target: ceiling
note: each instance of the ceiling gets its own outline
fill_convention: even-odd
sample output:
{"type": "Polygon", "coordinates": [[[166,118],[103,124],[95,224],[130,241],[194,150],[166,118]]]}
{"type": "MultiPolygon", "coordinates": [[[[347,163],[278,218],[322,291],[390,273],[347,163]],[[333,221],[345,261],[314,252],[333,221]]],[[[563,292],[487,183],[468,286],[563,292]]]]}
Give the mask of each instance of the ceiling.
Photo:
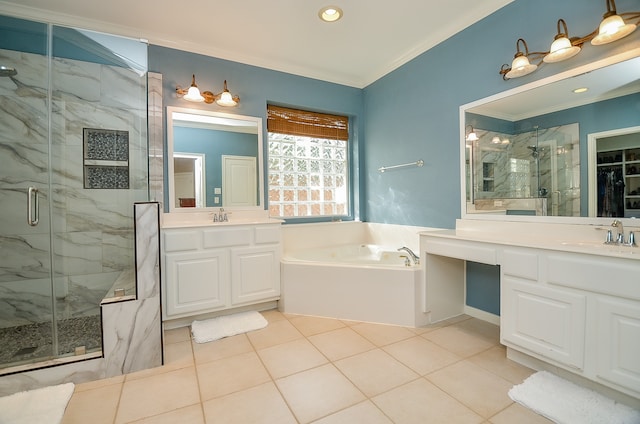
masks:
{"type": "Polygon", "coordinates": [[[252,65],[360,88],[366,86],[439,43],[514,0],[397,0],[391,3],[374,0],[246,0],[242,1],[220,0],[193,0],[184,2],[172,0],[93,0],[0,0],[0,13],[148,40],[152,44],[179,49],[252,65]],[[326,23],[317,18],[320,7],[334,5],[344,10],[344,17],[337,22],[326,23]]]}

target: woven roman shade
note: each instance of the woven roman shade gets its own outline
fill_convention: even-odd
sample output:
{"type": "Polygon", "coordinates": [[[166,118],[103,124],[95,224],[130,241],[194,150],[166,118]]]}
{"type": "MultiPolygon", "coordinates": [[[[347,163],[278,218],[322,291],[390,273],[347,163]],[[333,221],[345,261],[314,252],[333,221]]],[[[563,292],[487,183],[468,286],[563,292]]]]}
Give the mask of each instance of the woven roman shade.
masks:
{"type": "Polygon", "coordinates": [[[269,105],[267,107],[267,127],[269,132],[302,136],[348,141],[348,117],[314,112],[269,105]]]}

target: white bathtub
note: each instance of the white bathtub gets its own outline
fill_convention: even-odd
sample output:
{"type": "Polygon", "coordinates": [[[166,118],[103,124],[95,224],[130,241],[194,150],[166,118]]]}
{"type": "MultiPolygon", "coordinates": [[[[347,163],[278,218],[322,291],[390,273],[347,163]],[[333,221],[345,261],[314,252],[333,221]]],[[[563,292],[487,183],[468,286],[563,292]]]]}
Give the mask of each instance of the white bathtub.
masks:
{"type": "Polygon", "coordinates": [[[422,265],[405,266],[406,252],[397,252],[398,248],[407,246],[420,256],[418,233],[435,229],[432,228],[354,222],[356,223],[339,223],[288,225],[283,227],[283,241],[284,249],[281,265],[281,299],[279,305],[281,312],[415,327],[427,324],[428,318],[423,311],[424,287],[422,265]]]}

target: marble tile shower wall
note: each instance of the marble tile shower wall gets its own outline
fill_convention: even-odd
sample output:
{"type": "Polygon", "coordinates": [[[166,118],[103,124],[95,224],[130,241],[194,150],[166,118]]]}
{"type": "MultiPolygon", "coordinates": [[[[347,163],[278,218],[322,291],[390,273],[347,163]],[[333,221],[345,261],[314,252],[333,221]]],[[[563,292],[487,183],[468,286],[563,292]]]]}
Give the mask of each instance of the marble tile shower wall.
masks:
{"type": "Polygon", "coordinates": [[[0,49],[0,62],[19,69],[15,78],[0,78],[0,147],[5,152],[0,159],[2,167],[2,204],[19,206],[7,208],[0,222],[0,232],[8,243],[2,248],[5,257],[0,273],[0,328],[46,319],[51,315],[47,299],[49,271],[46,265],[49,261],[49,226],[48,205],[51,201],[52,213],[55,284],[55,292],[58,299],[58,319],[99,313],[99,303],[120,273],[133,267],[133,202],[148,200],[146,113],[146,78],[127,69],[54,57],[52,67],[52,88],[51,200],[46,191],[41,192],[40,223],[37,227],[26,226],[26,187],[32,185],[45,189],[49,182],[49,152],[47,126],[47,58],[39,55],[0,49]],[[129,132],[129,190],[83,188],[83,128],[111,129],[129,132]]]}

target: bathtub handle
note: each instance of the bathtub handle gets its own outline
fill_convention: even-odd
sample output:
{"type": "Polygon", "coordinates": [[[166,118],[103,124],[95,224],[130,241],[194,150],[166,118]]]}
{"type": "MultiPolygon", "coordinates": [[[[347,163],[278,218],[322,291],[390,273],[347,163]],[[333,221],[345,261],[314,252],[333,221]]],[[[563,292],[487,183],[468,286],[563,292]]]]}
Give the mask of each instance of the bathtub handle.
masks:
{"type": "Polygon", "coordinates": [[[408,256],[404,255],[400,255],[401,258],[404,258],[405,262],[405,266],[410,267],[412,265],[411,260],[408,256]]]}

